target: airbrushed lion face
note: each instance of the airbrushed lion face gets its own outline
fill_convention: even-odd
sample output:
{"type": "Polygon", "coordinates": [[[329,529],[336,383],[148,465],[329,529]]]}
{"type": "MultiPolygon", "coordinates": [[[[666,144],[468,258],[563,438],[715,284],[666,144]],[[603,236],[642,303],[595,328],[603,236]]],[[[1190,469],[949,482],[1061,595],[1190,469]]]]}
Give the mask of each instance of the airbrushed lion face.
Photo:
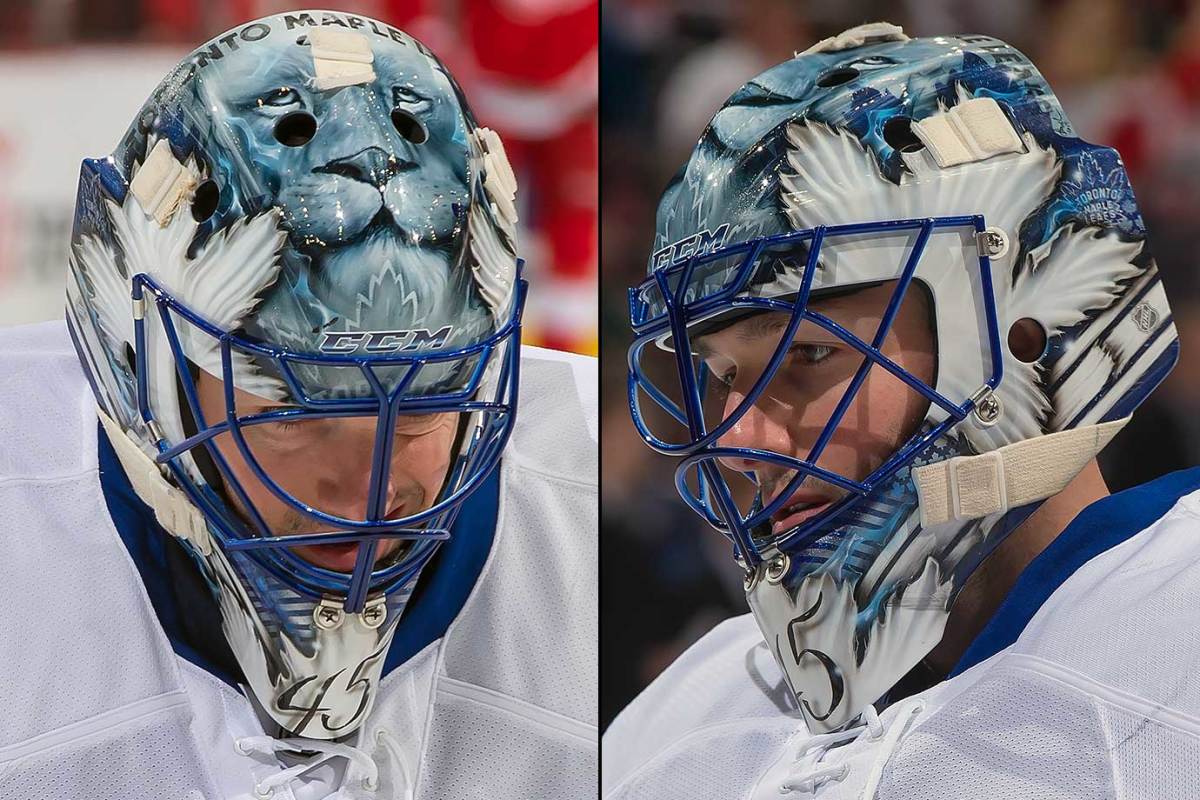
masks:
{"type": "Polygon", "coordinates": [[[249,172],[262,178],[257,190],[271,196],[286,209],[286,218],[299,244],[340,246],[362,237],[372,222],[399,234],[410,244],[432,244],[446,239],[455,223],[454,203],[465,203],[467,150],[460,112],[449,80],[418,52],[381,55],[375,59],[376,82],[320,92],[310,87],[312,64],[304,46],[289,47],[250,81],[210,80],[212,104],[231,116],[225,121],[241,134],[253,159],[249,172]]]}
{"type": "Polygon", "coordinates": [[[393,47],[375,57],[376,82],[326,91],[311,89],[312,60],[307,45],[298,44],[270,52],[277,58],[257,66],[253,79],[206,81],[216,96],[207,105],[229,115],[224,126],[237,137],[253,161],[237,171],[242,179],[259,185],[243,186],[243,197],[269,196],[281,207],[295,247],[315,260],[313,290],[332,308],[366,289],[366,283],[385,261],[416,257],[430,269],[447,269],[447,249],[467,199],[467,147],[461,114],[450,81],[417,49],[393,47]]]}
{"type": "Polygon", "coordinates": [[[324,335],[345,331],[415,329],[434,331],[452,327],[446,346],[473,341],[491,322],[460,263],[462,235],[468,218],[470,173],[469,124],[454,84],[439,63],[417,44],[402,44],[370,35],[375,80],[328,90],[315,88],[313,53],[304,33],[292,32],[267,47],[243,48],[209,64],[197,74],[196,112],[209,116],[214,147],[207,148],[218,180],[246,210],[276,206],[291,243],[283,253],[279,281],[265,293],[256,315],[245,323],[250,334],[306,352],[317,352],[324,335]]]}

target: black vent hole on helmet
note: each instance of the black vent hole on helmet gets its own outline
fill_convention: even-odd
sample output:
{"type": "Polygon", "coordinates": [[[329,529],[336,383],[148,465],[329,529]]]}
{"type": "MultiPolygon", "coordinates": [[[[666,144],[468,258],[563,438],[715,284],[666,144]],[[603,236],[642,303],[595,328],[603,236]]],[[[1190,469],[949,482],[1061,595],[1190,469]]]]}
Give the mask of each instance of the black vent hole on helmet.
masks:
{"type": "Polygon", "coordinates": [[[398,133],[405,139],[414,144],[422,144],[428,139],[428,133],[424,125],[410,112],[400,109],[394,109],[391,113],[391,119],[398,133]]]}
{"type": "Polygon", "coordinates": [[[219,202],[220,192],[214,180],[208,179],[203,182],[195,189],[191,204],[191,212],[194,220],[199,223],[206,221],[215,213],[219,202]]]}
{"type": "Polygon", "coordinates": [[[924,143],[920,140],[912,129],[912,119],[906,116],[898,116],[890,119],[883,125],[883,140],[894,149],[903,153],[915,152],[924,148],[924,143]]]}
{"type": "Polygon", "coordinates": [[[1007,340],[1009,349],[1013,356],[1023,363],[1034,363],[1041,359],[1046,352],[1048,341],[1047,333],[1043,325],[1038,321],[1029,317],[1016,320],[1009,330],[1007,340]]]}
{"type": "Polygon", "coordinates": [[[828,88],[838,86],[846,83],[856,78],[860,74],[857,68],[846,66],[838,66],[826,70],[819,75],[816,81],[816,85],[823,88],[828,88]]]}
{"type": "Polygon", "coordinates": [[[293,147],[299,147],[308,143],[316,133],[318,123],[313,115],[305,111],[297,111],[285,115],[276,122],[273,132],[275,139],[286,146],[293,147]]]}
{"type": "Polygon", "coordinates": [[[137,369],[136,354],[132,346],[127,341],[124,346],[124,356],[127,363],[134,378],[136,379],[137,375],[137,369]]]}

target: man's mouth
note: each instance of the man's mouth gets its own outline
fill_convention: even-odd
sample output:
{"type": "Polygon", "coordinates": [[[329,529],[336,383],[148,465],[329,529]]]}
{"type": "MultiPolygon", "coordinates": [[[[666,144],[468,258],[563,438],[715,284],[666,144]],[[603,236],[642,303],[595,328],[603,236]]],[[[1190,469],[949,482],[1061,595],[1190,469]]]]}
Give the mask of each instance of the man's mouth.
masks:
{"type": "MultiPolygon", "coordinates": [[[[337,572],[350,573],[355,569],[361,542],[342,542],[338,543],[298,546],[291,548],[294,553],[314,565],[337,572]]],[[[401,541],[394,539],[378,540],[375,556],[376,564],[395,553],[401,541]]]]}
{"type": "Polygon", "coordinates": [[[821,513],[831,505],[833,501],[826,496],[808,489],[801,489],[794,493],[787,503],[771,516],[771,531],[773,535],[778,535],[798,526],[821,513]]]}

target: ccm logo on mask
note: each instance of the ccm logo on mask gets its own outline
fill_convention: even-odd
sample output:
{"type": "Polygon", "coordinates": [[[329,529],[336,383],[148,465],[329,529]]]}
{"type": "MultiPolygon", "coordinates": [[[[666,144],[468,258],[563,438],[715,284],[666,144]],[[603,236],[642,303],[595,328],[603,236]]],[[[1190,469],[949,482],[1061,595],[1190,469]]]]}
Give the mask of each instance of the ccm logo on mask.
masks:
{"type": "Polygon", "coordinates": [[[694,256],[702,256],[722,247],[730,228],[729,223],[724,223],[714,231],[705,229],[693,235],[675,242],[653,253],[651,258],[653,270],[681,263],[694,256]]]}
{"type": "Polygon", "coordinates": [[[444,346],[452,332],[452,326],[447,325],[433,332],[423,329],[353,332],[326,332],[319,346],[320,352],[332,354],[347,354],[361,351],[368,353],[387,353],[419,350],[427,348],[436,349],[444,346]]]}

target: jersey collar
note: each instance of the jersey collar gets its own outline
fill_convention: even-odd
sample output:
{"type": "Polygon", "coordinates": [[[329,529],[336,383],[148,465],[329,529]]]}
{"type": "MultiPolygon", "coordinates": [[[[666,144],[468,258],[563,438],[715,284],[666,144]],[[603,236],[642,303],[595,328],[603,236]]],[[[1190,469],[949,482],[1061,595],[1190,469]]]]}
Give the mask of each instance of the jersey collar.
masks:
{"type": "Polygon", "coordinates": [[[954,677],[1012,644],[1048,598],[1082,566],[1096,556],[1120,544],[1150,526],[1170,510],[1181,497],[1200,489],[1200,467],[1174,472],[1137,487],[1108,496],[1089,505],[1027,566],[989,622],[972,642],[948,677],[954,677]]]}

